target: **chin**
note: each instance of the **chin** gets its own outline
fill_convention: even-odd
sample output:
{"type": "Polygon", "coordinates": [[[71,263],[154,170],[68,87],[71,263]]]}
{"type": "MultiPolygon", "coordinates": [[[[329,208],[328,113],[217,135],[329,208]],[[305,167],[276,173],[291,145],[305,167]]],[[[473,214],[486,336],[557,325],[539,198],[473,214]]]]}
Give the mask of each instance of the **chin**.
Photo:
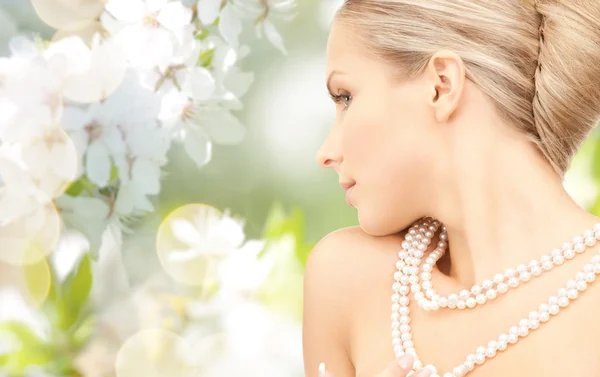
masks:
{"type": "Polygon", "coordinates": [[[359,227],[367,234],[373,236],[385,236],[397,233],[398,229],[389,222],[384,217],[371,214],[363,214],[361,217],[361,212],[359,209],[358,213],[359,227]]]}

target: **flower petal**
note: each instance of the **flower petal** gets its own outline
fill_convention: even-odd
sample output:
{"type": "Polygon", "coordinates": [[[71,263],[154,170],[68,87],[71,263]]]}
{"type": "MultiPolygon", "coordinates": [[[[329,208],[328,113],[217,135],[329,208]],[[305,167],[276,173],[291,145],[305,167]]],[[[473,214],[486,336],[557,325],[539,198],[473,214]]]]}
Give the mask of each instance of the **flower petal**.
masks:
{"type": "Polygon", "coordinates": [[[93,142],[88,148],[86,156],[86,173],[89,179],[100,187],[104,187],[107,185],[110,178],[111,168],[111,160],[107,149],[103,143],[99,142],[93,142]]]}
{"type": "Polygon", "coordinates": [[[188,155],[196,164],[199,167],[203,166],[211,160],[212,154],[212,144],[206,132],[198,128],[189,128],[184,141],[184,148],[188,155]]]}
{"type": "Polygon", "coordinates": [[[246,132],[245,128],[236,117],[227,111],[220,111],[218,110],[205,113],[204,121],[202,123],[206,131],[215,142],[220,144],[231,145],[240,143],[244,139],[246,132]]]}
{"type": "Polygon", "coordinates": [[[240,17],[230,3],[226,3],[228,4],[222,9],[220,19],[219,26],[219,30],[221,34],[225,41],[235,48],[239,47],[239,37],[242,31],[242,23],[240,17]]]}
{"type": "Polygon", "coordinates": [[[283,39],[277,30],[271,22],[267,19],[263,21],[263,26],[265,34],[270,43],[273,45],[285,55],[287,55],[287,52],[284,43],[283,39]]]}
{"type": "Polygon", "coordinates": [[[209,25],[213,24],[219,15],[220,8],[222,0],[199,0],[197,4],[197,13],[199,18],[203,25],[209,25]]]}

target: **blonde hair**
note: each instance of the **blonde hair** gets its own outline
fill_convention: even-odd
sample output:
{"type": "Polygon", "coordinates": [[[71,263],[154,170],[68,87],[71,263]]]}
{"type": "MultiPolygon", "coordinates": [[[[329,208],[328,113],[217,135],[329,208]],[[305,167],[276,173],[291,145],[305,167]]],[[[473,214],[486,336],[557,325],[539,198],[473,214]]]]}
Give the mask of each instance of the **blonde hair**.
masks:
{"type": "Polygon", "coordinates": [[[356,38],[363,43],[367,51],[397,67],[404,77],[415,77],[425,68],[431,56],[440,49],[449,49],[460,55],[466,67],[466,76],[492,99],[499,113],[505,120],[519,128],[537,146],[559,176],[563,178],[573,156],[600,119],[600,1],[595,0],[346,0],[336,14],[336,20],[350,26],[357,31],[356,38]]]}

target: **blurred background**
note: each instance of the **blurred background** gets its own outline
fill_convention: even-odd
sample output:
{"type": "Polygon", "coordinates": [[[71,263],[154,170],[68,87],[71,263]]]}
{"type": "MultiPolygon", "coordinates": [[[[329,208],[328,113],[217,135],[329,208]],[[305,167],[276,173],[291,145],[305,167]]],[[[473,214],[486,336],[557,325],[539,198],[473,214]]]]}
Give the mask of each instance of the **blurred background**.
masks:
{"type": "MultiPolygon", "coordinates": [[[[76,234],[62,239],[52,261],[45,264],[16,265],[0,260],[0,363],[0,376],[168,376],[302,376],[301,327],[302,274],[307,254],[318,240],[335,229],[357,224],[355,209],[347,205],[334,172],[319,169],[314,158],[334,119],[335,109],[325,89],[325,51],[328,27],[339,0],[304,0],[298,3],[293,20],[273,22],[283,38],[288,54],[283,54],[262,38],[255,38],[253,33],[242,33],[241,38],[250,48],[250,54],[240,62],[241,69],[254,73],[254,80],[242,100],[243,109],[235,113],[248,132],[240,143],[233,145],[213,144],[212,160],[199,168],[177,143],[169,151],[163,173],[160,194],[151,198],[155,211],[133,224],[131,233],[124,234],[118,251],[87,258],[85,242],[76,234]],[[177,280],[160,262],[160,228],[170,217],[190,209],[209,208],[207,218],[229,214],[240,222],[230,221],[228,229],[242,234],[228,255],[219,260],[219,275],[208,274],[211,264],[205,261],[193,272],[181,272],[185,277],[177,280]]],[[[579,204],[600,215],[600,144],[596,131],[579,151],[564,183],[579,204]]],[[[0,0],[0,56],[10,56],[9,41],[14,35],[38,36],[50,41],[55,31],[40,20],[29,0],[0,0]]]]}

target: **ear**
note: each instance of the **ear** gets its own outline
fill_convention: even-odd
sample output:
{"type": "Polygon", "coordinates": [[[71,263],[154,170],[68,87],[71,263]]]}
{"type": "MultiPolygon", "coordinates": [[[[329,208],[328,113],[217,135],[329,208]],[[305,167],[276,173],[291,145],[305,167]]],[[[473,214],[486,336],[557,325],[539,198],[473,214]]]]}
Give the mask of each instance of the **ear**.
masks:
{"type": "Polygon", "coordinates": [[[426,70],[431,80],[432,94],[430,98],[430,104],[438,121],[442,123],[448,121],[459,105],[462,96],[465,79],[465,66],[463,61],[459,55],[452,51],[446,50],[440,50],[433,55],[430,59],[426,70]]]}

